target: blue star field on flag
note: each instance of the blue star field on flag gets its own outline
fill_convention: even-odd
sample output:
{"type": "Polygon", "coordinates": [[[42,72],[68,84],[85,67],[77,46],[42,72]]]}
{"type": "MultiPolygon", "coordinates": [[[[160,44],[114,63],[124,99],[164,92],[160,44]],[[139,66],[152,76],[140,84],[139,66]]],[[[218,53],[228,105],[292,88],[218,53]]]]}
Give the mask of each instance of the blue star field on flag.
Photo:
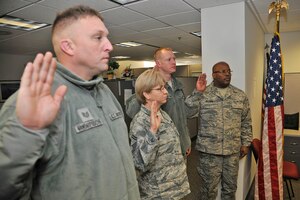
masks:
{"type": "Polygon", "coordinates": [[[265,105],[266,107],[275,106],[283,104],[283,96],[282,75],[282,65],[281,54],[280,41],[279,37],[276,33],[272,39],[272,40],[270,52],[270,56],[269,67],[267,70],[266,89],[266,98],[265,105]]]}

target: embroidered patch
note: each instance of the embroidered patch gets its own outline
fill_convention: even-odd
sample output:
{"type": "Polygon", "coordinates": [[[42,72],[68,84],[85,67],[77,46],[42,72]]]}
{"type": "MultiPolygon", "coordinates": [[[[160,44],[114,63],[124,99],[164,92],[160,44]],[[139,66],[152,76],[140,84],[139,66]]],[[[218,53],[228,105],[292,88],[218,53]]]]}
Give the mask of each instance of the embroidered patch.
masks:
{"type": "Polygon", "coordinates": [[[89,110],[87,109],[89,108],[80,108],[82,109],[78,109],[77,112],[82,121],[85,122],[89,121],[94,119],[89,110]]]}
{"type": "Polygon", "coordinates": [[[80,133],[82,132],[93,128],[96,127],[103,125],[103,124],[100,119],[96,119],[98,120],[92,120],[81,123],[76,125],[75,127],[76,133],[80,133]]]}
{"type": "Polygon", "coordinates": [[[122,113],[120,110],[119,112],[113,113],[109,115],[111,120],[114,120],[119,118],[122,117],[122,113]]]}

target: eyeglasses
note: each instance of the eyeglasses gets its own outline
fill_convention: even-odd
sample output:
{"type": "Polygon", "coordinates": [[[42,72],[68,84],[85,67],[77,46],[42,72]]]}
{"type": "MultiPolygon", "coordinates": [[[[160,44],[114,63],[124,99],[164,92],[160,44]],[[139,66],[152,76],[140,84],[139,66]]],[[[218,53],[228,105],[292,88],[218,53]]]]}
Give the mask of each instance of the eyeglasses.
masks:
{"type": "Polygon", "coordinates": [[[154,88],[151,90],[159,90],[163,92],[165,90],[166,90],[165,86],[161,86],[160,88],[154,88]]]}
{"type": "Polygon", "coordinates": [[[232,72],[232,70],[222,70],[220,71],[215,71],[212,73],[218,73],[225,74],[226,73],[231,74],[232,72]]]}

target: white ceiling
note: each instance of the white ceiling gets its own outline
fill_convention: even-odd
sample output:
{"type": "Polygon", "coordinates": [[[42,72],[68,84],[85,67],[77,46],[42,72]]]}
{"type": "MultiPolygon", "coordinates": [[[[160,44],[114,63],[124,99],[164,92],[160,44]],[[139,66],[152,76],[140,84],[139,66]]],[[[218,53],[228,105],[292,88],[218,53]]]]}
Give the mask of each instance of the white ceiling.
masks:
{"type": "MultiPolygon", "coordinates": [[[[265,33],[274,33],[275,18],[274,14],[268,15],[268,8],[271,2],[276,0],[143,0],[123,6],[107,0],[0,0],[0,16],[7,14],[16,17],[52,24],[57,12],[65,8],[78,4],[85,4],[92,7],[97,10],[102,14],[106,25],[110,32],[109,37],[113,45],[121,42],[132,41],[147,44],[139,47],[129,48],[115,46],[111,56],[121,55],[124,56],[130,56],[132,60],[152,60],[152,55],[155,49],[162,46],[171,47],[176,51],[181,52],[175,56],[179,59],[187,58],[184,53],[192,54],[200,57],[196,58],[200,61],[201,51],[201,39],[189,33],[201,31],[201,8],[211,7],[239,2],[246,1],[256,16],[265,33]]],[[[0,27],[0,53],[11,54],[16,54],[33,55],[39,52],[44,52],[52,49],[50,40],[51,26],[30,32],[0,27]],[[9,31],[12,34],[6,35],[9,31]]],[[[280,32],[296,31],[300,31],[300,0],[287,0],[290,6],[289,11],[283,11],[280,24],[280,32]]]]}

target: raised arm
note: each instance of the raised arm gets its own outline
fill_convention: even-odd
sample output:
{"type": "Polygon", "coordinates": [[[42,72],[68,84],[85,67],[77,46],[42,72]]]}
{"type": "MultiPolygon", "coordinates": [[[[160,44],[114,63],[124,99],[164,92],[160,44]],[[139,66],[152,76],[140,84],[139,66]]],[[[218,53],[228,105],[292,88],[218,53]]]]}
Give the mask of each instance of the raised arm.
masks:
{"type": "Polygon", "coordinates": [[[67,90],[66,86],[60,86],[55,92],[53,96],[51,94],[51,87],[53,83],[54,76],[56,68],[56,62],[51,53],[49,51],[44,55],[39,53],[31,64],[31,62],[27,64],[21,79],[21,83],[17,99],[16,108],[16,114],[18,119],[22,125],[28,128],[36,130],[44,128],[53,122],[57,114],[60,107],[61,102],[67,90]]]}
{"type": "Polygon", "coordinates": [[[206,83],[207,85],[206,74],[204,73],[202,74],[200,74],[197,80],[196,84],[196,88],[192,93],[192,94],[186,97],[185,102],[185,107],[186,113],[188,118],[193,118],[197,116],[198,115],[199,107],[199,101],[202,97],[202,93],[206,90],[206,83]]]}
{"type": "Polygon", "coordinates": [[[21,84],[16,101],[16,108],[14,104],[15,100],[14,94],[2,109],[0,121],[0,194],[0,199],[20,199],[30,194],[32,186],[34,173],[34,165],[41,156],[43,151],[49,130],[44,128],[54,120],[59,109],[61,102],[66,91],[66,87],[62,86],[56,90],[54,96],[51,96],[51,88],[55,71],[56,63],[51,53],[46,53],[45,56],[41,54],[37,55],[33,63],[28,63],[21,79],[21,84]]]}
{"type": "Polygon", "coordinates": [[[150,131],[155,134],[156,134],[158,129],[159,129],[161,121],[161,117],[162,116],[158,115],[158,110],[160,109],[158,105],[157,101],[153,101],[151,104],[151,108],[150,121],[150,131]]]}
{"type": "Polygon", "coordinates": [[[135,166],[140,172],[144,172],[148,170],[155,164],[155,160],[157,156],[157,154],[159,143],[158,144],[159,138],[157,132],[159,128],[161,121],[161,116],[157,112],[157,102],[151,104],[150,125],[147,119],[142,116],[135,117],[131,123],[130,132],[129,131],[130,139],[130,144],[132,152],[134,162],[135,166]]]}

